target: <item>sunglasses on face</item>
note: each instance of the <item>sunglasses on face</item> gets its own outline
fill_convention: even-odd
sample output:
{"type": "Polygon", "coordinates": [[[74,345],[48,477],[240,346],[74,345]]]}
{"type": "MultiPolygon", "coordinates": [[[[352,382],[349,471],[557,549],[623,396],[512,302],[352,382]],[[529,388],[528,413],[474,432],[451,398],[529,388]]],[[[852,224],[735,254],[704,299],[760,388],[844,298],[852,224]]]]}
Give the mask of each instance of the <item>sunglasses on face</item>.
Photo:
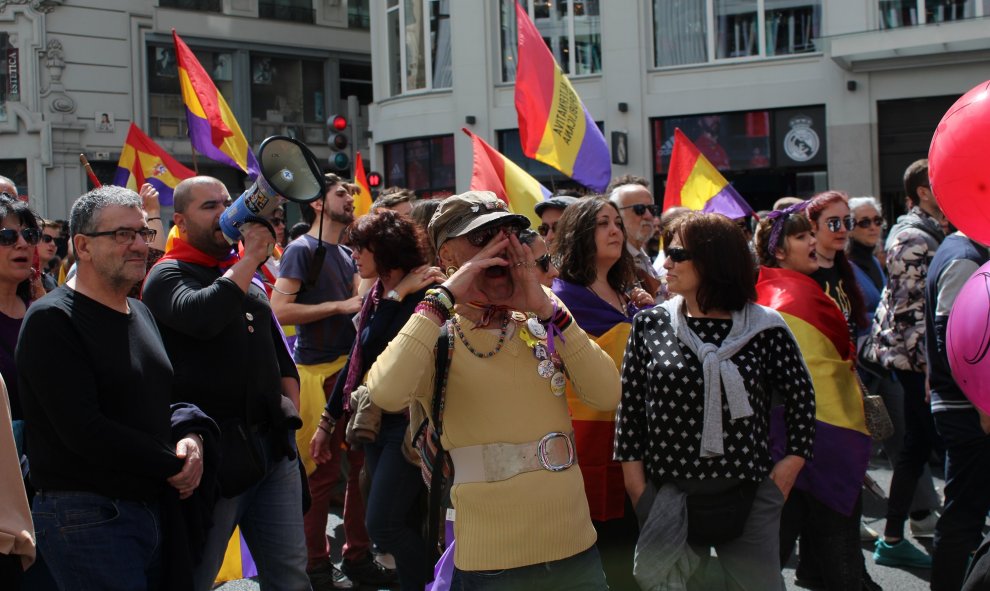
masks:
{"type": "Polygon", "coordinates": [[[551,224],[542,223],[537,227],[537,231],[540,236],[546,237],[551,230],[556,232],[558,223],[556,221],[551,224]]]}
{"type": "Polygon", "coordinates": [[[843,225],[847,231],[851,231],[854,227],[855,223],[851,215],[843,218],[835,217],[830,217],[825,220],[825,224],[828,230],[832,232],[839,232],[843,225]]]}
{"type": "Polygon", "coordinates": [[[26,242],[30,245],[37,245],[41,237],[40,229],[26,228],[20,230],[4,228],[0,230],[0,245],[5,246],[12,246],[16,244],[19,236],[23,237],[26,242]]]}
{"type": "Polygon", "coordinates": [[[551,257],[549,253],[547,253],[542,256],[538,258],[534,261],[538,267],[542,270],[543,273],[547,273],[550,271],[551,261],[551,257]]]}
{"type": "Polygon", "coordinates": [[[659,207],[655,204],[635,204],[629,206],[619,207],[619,211],[626,209],[632,209],[637,216],[643,216],[648,211],[654,216],[659,215],[659,207]]]}
{"type": "Polygon", "coordinates": [[[41,242],[46,243],[46,244],[51,243],[56,240],[56,237],[46,234],[42,234],[40,237],[41,242]]]}
{"type": "Polygon", "coordinates": [[[274,226],[281,226],[285,225],[285,220],[281,218],[272,218],[268,221],[274,226]]]}
{"type": "Polygon", "coordinates": [[[156,230],[145,228],[138,230],[127,228],[119,228],[119,229],[101,232],[89,233],[83,235],[90,237],[112,236],[117,244],[125,245],[133,243],[139,234],[145,243],[151,243],[155,238],[157,234],[156,230]]]}
{"type": "Polygon", "coordinates": [[[872,218],[867,217],[856,221],[855,225],[860,228],[865,229],[869,228],[871,224],[881,228],[885,227],[885,221],[881,216],[876,216],[872,218]]]}
{"type": "Polygon", "coordinates": [[[517,236],[521,230],[520,227],[512,225],[495,225],[472,231],[465,236],[468,242],[475,247],[482,247],[489,243],[493,238],[504,231],[517,236]]]}
{"type": "Polygon", "coordinates": [[[682,247],[670,247],[664,250],[665,255],[675,263],[681,263],[689,260],[693,257],[687,250],[682,247]]]}

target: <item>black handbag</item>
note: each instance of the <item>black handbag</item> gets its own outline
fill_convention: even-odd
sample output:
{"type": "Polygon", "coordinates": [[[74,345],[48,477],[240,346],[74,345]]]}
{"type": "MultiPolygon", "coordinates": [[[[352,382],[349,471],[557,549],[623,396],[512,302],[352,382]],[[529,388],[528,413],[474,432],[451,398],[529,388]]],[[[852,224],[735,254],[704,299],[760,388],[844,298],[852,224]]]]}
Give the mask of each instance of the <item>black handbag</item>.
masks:
{"type": "Polygon", "coordinates": [[[693,545],[702,546],[713,546],[731,541],[739,537],[743,532],[760,483],[751,481],[746,481],[726,491],[708,494],[692,494],[687,496],[688,542],[693,545]]]}

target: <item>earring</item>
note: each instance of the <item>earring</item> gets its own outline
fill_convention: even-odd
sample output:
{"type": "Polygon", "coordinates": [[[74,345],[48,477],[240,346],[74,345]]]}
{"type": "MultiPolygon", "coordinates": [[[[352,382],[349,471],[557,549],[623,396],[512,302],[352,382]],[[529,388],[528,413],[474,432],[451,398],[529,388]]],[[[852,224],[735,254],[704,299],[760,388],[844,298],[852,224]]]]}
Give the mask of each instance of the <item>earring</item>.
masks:
{"type": "Polygon", "coordinates": [[[446,267],[445,272],[448,277],[452,276],[458,269],[459,268],[453,265],[449,265],[451,266],[446,267]]]}

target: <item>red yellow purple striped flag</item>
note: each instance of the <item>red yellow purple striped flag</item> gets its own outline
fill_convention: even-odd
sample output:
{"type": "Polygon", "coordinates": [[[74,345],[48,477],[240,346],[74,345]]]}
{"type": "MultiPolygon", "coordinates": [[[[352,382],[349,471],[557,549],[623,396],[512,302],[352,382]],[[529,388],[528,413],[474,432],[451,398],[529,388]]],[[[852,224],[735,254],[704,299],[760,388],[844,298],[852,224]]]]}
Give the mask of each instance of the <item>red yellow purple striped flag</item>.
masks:
{"type": "Polygon", "coordinates": [[[679,129],[675,129],[675,136],[668,173],[663,205],[664,211],[672,207],[679,206],[711,213],[720,213],[732,219],[736,219],[753,215],[753,210],[745,200],[687,137],[679,129]]]}
{"type": "Polygon", "coordinates": [[[134,124],[131,123],[126,140],[123,146],[113,184],[138,192],[144,183],[149,183],[159,191],[159,200],[162,205],[172,205],[174,188],[181,180],[192,177],[195,173],[174,159],[134,124]]]}
{"type": "Polygon", "coordinates": [[[515,99],[521,143],[525,155],[548,164],[586,186],[600,192],[604,191],[611,179],[611,164],[608,146],[604,137],[547,47],[542,37],[522,6],[516,3],[518,39],[518,61],[515,88],[515,99]]]}
{"type": "Polygon", "coordinates": [[[491,191],[508,204],[510,212],[527,216],[534,227],[542,222],[535,212],[535,205],[550,196],[551,192],[525,171],[486,142],[463,127],[463,132],[471,138],[473,146],[473,168],[470,189],[491,191]]]}
{"type": "Polygon", "coordinates": [[[181,92],[187,113],[188,130],[190,141],[195,149],[209,158],[244,171],[252,178],[257,177],[260,169],[253,153],[230,108],[194,54],[173,29],[173,33],[181,92]]]}

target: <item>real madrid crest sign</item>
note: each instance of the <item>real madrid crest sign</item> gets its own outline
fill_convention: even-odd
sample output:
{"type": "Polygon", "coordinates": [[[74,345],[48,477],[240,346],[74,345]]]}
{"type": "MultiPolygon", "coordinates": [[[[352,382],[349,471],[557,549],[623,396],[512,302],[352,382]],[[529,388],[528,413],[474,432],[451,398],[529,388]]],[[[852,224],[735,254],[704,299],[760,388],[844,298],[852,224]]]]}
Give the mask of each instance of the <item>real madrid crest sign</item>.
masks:
{"type": "Polygon", "coordinates": [[[820,146],[820,140],[818,134],[812,127],[813,121],[811,117],[801,114],[790,118],[788,122],[790,129],[783,138],[783,149],[789,158],[798,162],[806,162],[814,158],[818,153],[820,146]]]}

